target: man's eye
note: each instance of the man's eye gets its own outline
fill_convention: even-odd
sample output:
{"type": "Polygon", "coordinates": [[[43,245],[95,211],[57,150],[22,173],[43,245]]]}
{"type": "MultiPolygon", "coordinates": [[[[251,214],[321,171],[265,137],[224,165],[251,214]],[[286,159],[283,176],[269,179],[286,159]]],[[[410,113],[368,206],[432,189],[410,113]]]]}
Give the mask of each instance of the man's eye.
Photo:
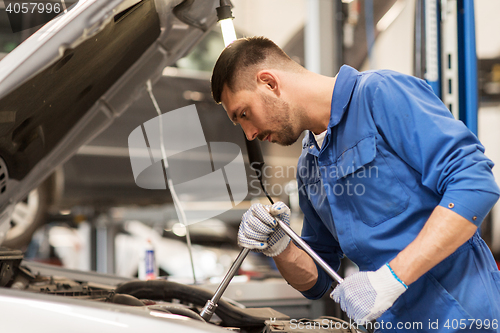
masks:
{"type": "Polygon", "coordinates": [[[246,117],[246,111],[242,112],[240,117],[242,118],[246,117]]]}

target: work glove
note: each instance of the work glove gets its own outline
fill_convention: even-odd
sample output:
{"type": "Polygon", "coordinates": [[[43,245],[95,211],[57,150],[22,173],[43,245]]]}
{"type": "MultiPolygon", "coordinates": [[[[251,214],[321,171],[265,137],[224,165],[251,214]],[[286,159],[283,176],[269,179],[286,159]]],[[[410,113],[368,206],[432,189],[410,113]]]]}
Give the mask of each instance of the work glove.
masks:
{"type": "Polygon", "coordinates": [[[407,287],[396,275],[392,270],[388,263],[376,271],[368,272],[358,272],[348,277],[334,289],[330,296],[334,301],[340,304],[342,310],[351,318],[359,324],[363,325],[377,318],[390,308],[402,293],[406,291],[407,287]]]}
{"type": "Polygon", "coordinates": [[[272,205],[253,204],[243,216],[238,233],[238,244],[243,247],[262,253],[270,257],[276,256],[283,252],[290,242],[290,238],[279,226],[275,218],[281,220],[290,226],[290,209],[282,202],[278,202],[272,205]]]}

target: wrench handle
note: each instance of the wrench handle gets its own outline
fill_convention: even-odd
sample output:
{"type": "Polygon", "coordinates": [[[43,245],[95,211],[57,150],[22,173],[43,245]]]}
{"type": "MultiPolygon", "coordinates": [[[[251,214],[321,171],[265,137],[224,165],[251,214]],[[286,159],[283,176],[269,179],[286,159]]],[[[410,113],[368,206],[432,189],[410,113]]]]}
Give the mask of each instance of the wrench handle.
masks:
{"type": "Polygon", "coordinates": [[[332,269],[313,249],[301,238],[285,223],[278,219],[275,219],[278,224],[293,241],[313,259],[331,278],[335,280],[339,283],[343,283],[343,278],[332,269]]]}
{"type": "Polygon", "coordinates": [[[200,313],[200,315],[204,320],[208,322],[211,318],[217,308],[217,304],[225,291],[228,285],[237,272],[241,265],[244,260],[247,256],[250,251],[251,250],[247,248],[243,248],[235,260],[232,265],[215,292],[211,300],[208,300],[206,304],[200,313]]]}
{"type": "MultiPolygon", "coordinates": [[[[211,300],[208,300],[205,306],[200,313],[201,317],[208,322],[211,318],[217,308],[217,304],[230,282],[237,272],[242,263],[250,251],[248,248],[243,248],[218,287],[211,300]]],[[[344,281],[315,251],[311,249],[309,245],[303,240],[285,223],[276,218],[275,220],[279,225],[291,239],[315,261],[330,277],[340,283],[344,281]]]]}

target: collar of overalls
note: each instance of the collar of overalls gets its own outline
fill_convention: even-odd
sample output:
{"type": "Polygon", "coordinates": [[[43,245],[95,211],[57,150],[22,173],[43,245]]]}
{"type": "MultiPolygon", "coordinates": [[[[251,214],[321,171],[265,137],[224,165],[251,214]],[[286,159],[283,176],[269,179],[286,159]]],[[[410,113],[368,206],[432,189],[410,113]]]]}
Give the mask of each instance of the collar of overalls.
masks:
{"type": "MultiPolygon", "coordinates": [[[[330,118],[324,143],[323,142],[323,147],[327,145],[331,133],[331,129],[339,123],[343,116],[346,110],[356,83],[359,72],[355,69],[347,65],[343,65],[340,70],[337,76],[331,102],[331,111],[330,118]]],[[[308,149],[308,153],[318,156],[320,151],[312,132],[309,130],[303,142],[303,149],[308,149]]]]}

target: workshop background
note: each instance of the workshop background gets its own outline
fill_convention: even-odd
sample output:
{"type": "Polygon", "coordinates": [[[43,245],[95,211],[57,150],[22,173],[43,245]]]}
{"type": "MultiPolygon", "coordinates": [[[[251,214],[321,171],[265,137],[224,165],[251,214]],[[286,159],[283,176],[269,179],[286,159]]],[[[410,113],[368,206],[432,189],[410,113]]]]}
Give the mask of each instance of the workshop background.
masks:
{"type": "MultiPolygon", "coordinates": [[[[237,255],[236,234],[241,216],[253,202],[268,203],[252,170],[246,165],[249,196],[234,209],[208,221],[189,225],[190,248],[186,242],[186,229],[179,221],[169,190],[150,190],[139,188],[134,181],[128,150],[128,136],[139,125],[155,117],[156,112],[149,96],[145,94],[105,131],[83,147],[22,202],[17,205],[7,240],[1,245],[23,250],[27,259],[64,266],[68,268],[133,277],[146,278],[143,270],[146,251],[154,251],[159,276],[186,283],[193,283],[193,269],[198,281],[216,286],[237,255]]],[[[422,64],[423,47],[420,39],[425,32],[422,23],[422,0],[233,0],[234,25],[239,36],[263,35],[273,40],[296,61],[313,71],[333,77],[343,63],[348,64],[360,70],[389,69],[421,77],[425,76],[422,64]]],[[[224,46],[220,32],[216,27],[186,56],[164,70],[163,75],[152,88],[161,110],[165,112],[192,104],[196,105],[207,142],[223,141],[237,143],[245,153],[245,143],[241,130],[231,124],[222,108],[211,99],[209,82],[213,65],[224,46]]],[[[500,56],[500,22],[497,18],[500,8],[499,0],[478,0],[474,2],[479,104],[477,127],[478,136],[486,148],[486,155],[498,165],[494,169],[496,180],[500,179],[500,56]]],[[[281,279],[270,259],[253,253],[244,263],[234,283],[246,283],[230,290],[224,295],[252,306],[263,305],[286,308],[283,312],[300,315],[305,311],[318,315],[327,313],[321,301],[315,302],[304,299],[281,279]]],[[[301,150],[301,140],[288,148],[261,142],[267,168],[264,175],[267,189],[275,200],[283,200],[291,206],[293,212],[292,227],[300,233],[302,217],[298,207],[295,179],[296,163],[301,150]]],[[[0,8],[0,59],[37,29],[29,29],[16,33],[11,32],[4,8],[0,8]]],[[[482,235],[496,257],[500,261],[500,204],[497,204],[482,225],[482,235]]],[[[442,35],[443,42],[457,37],[457,31],[452,29],[442,35]]],[[[356,270],[352,263],[345,262],[343,275],[356,270]]],[[[451,8],[458,1],[446,1],[451,8]]]]}

